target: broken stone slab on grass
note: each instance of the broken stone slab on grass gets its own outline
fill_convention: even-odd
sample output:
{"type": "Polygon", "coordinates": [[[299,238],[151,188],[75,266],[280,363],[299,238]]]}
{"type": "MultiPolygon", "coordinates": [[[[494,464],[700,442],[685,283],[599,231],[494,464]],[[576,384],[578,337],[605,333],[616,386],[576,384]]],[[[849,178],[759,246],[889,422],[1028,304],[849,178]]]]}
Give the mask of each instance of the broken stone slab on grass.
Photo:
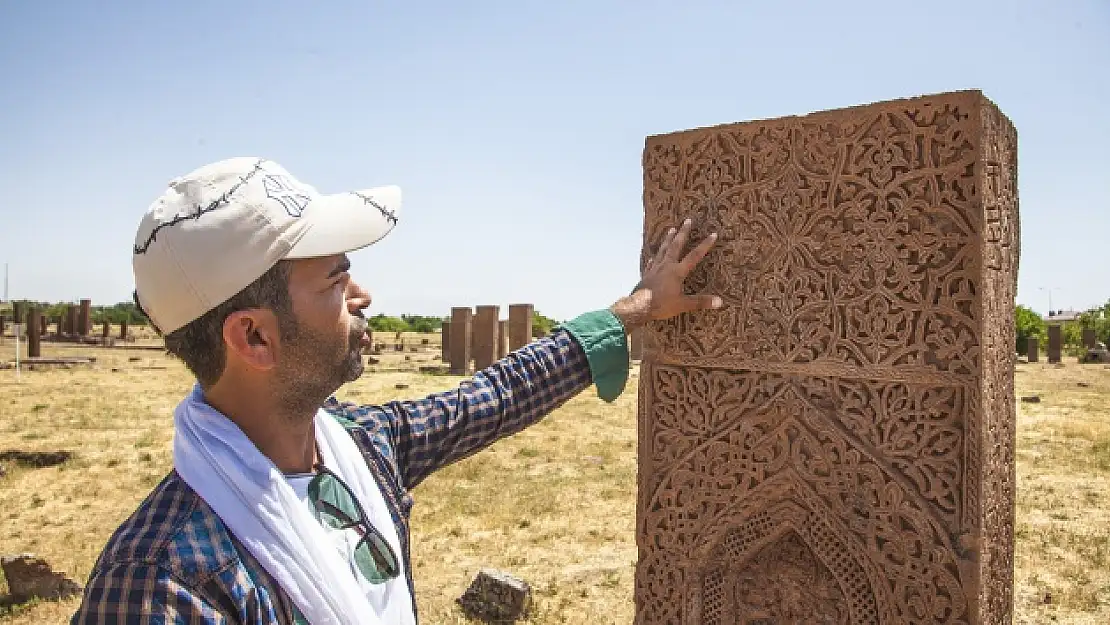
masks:
{"type": "Polygon", "coordinates": [[[527,582],[503,572],[487,568],[481,570],[463,595],[456,601],[469,617],[488,623],[512,623],[527,616],[532,606],[531,588],[527,582]]]}
{"type": "Polygon", "coordinates": [[[79,594],[84,590],[81,586],[63,574],[54,571],[47,562],[31,554],[26,554],[0,556],[0,564],[7,582],[11,599],[20,603],[36,598],[47,599],[63,599],[79,594]]]}
{"type": "Polygon", "coordinates": [[[16,449],[10,450],[0,451],[0,461],[7,462],[13,462],[24,466],[28,466],[34,468],[44,468],[59,465],[70,460],[73,456],[72,452],[63,450],[57,451],[24,451],[16,449]]]}

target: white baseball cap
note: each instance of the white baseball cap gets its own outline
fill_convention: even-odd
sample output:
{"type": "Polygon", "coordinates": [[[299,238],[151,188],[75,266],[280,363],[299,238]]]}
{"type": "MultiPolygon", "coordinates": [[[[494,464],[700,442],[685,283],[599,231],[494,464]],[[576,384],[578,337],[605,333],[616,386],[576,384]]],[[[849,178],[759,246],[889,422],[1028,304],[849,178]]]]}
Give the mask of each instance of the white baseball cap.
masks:
{"type": "Polygon", "coordinates": [[[348,252],[376,243],[394,228],[401,202],[401,189],[394,185],[323,196],[312,187],[297,180],[281,166],[265,158],[241,157],[211,163],[170,182],[165,193],[151,204],[140,223],[134,243],[133,266],[137,297],[146,314],[164,335],[177,330],[238,293],[281,260],[327,256],[348,252]]]}

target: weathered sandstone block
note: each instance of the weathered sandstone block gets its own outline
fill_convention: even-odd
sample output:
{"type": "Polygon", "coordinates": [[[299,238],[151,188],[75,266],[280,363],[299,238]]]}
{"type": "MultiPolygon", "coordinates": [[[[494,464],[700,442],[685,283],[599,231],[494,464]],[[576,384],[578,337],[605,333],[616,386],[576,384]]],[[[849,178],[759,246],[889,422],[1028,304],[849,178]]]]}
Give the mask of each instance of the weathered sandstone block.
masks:
{"type": "Polygon", "coordinates": [[[690,292],[712,292],[725,298],[724,309],[691,314],[647,327],[640,385],[636,616],[637,624],[784,623],[982,624],[1011,622],[1013,562],[1014,462],[1013,314],[1019,251],[1015,128],[991,102],[975,91],[930,96],[786,118],[720,126],[649,137],[644,151],[644,261],[669,227],[694,219],[694,241],[718,231],[719,243],[687,282],[690,292]]]}

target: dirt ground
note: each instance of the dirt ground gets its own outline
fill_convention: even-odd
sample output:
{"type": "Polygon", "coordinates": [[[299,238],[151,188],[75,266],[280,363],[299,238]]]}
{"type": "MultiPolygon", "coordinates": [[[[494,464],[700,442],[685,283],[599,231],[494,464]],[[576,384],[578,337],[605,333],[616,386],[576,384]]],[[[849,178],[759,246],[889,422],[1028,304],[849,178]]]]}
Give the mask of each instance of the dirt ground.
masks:
{"type": "MultiPolygon", "coordinates": [[[[587,391],[539,424],[433,476],[414,491],[413,556],[423,623],[466,623],[454,603],[481,567],[493,567],[520,576],[532,584],[537,608],[528,623],[631,623],[635,558],[636,430],[635,378],[623,397],[608,406],[587,391]]],[[[37,468],[6,462],[7,475],[0,478],[0,553],[32,552],[82,583],[108,536],[171,467],[171,411],[193,382],[183,366],[158,351],[44,345],[44,356],[93,356],[94,364],[24,371],[17,382],[12,370],[0,370],[0,450],[70,450],[75,457],[57,467],[37,468]]],[[[1039,394],[1041,402],[1018,404],[1018,489],[1016,534],[1015,623],[1110,623],[1110,370],[1102,365],[1079,366],[1072,359],[1063,366],[1017,364],[1018,396],[1039,394]]],[[[369,403],[417,396],[455,386],[459,377],[418,373],[418,366],[440,365],[438,337],[407,336],[406,352],[386,352],[368,375],[339,391],[343,398],[369,403]]],[[[65,624],[79,601],[72,599],[0,608],[0,625],[65,624]]],[[[11,357],[11,339],[0,346],[0,362],[11,357]]]]}

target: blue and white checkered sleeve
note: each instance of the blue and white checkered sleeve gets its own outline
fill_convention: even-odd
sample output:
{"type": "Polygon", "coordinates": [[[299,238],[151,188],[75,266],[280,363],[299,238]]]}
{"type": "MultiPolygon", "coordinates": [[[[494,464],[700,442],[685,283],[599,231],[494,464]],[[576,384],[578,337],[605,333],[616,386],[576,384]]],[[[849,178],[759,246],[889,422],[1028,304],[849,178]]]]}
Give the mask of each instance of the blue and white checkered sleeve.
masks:
{"type": "Polygon", "coordinates": [[[623,391],[628,371],[628,355],[625,331],[619,320],[608,311],[597,311],[582,315],[555,330],[552,334],[526,345],[460,383],[456,388],[417,400],[391,402],[380,406],[363,406],[347,412],[348,417],[381,433],[385,429],[391,442],[392,452],[405,489],[412,489],[436,470],[471,455],[502,438],[516,433],[537,422],[594,383],[602,399],[610,402],[623,391]]]}

